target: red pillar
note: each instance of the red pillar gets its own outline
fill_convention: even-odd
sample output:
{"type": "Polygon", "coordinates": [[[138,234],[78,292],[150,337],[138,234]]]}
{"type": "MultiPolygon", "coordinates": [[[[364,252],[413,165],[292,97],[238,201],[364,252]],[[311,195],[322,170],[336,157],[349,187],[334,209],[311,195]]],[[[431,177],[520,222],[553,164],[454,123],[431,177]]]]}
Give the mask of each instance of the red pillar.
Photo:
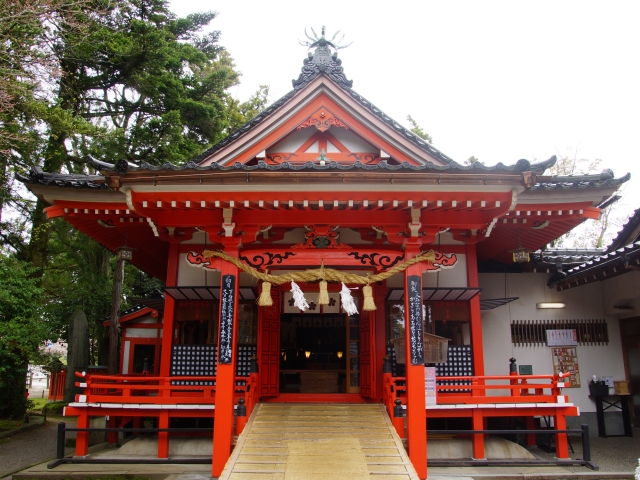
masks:
{"type": "MultiPolygon", "coordinates": [[[[567,433],[557,433],[556,436],[556,457],[559,459],[568,459],[569,457],[567,437],[567,433]]],[[[554,417],[554,424],[556,430],[566,430],[566,419],[563,413],[559,413],[561,414],[556,413],[554,417]]]]}
{"type": "MultiPolygon", "coordinates": [[[[485,459],[484,434],[474,434],[473,437],[472,450],[473,458],[477,460],[485,459]]],[[[485,426],[484,423],[485,423],[481,411],[474,409],[472,415],[472,426],[473,430],[483,430],[485,426]]]]}
{"type": "MultiPolygon", "coordinates": [[[[218,360],[216,380],[215,415],[213,441],[212,477],[220,476],[231,453],[234,417],[234,408],[235,370],[237,352],[236,348],[237,338],[238,287],[240,281],[238,268],[230,262],[221,262],[221,279],[226,275],[234,275],[235,279],[233,332],[232,337],[233,343],[231,364],[221,364],[218,360]]],[[[233,257],[238,257],[238,250],[237,245],[225,247],[225,253],[233,257]]],[[[218,358],[220,358],[220,342],[218,342],[218,358]]],[[[219,310],[222,311],[222,302],[219,310]]],[[[220,325],[219,331],[222,329],[220,325]]]]}
{"type": "MultiPolygon", "coordinates": [[[[75,455],[80,457],[88,455],[89,439],[89,433],[86,431],[78,431],[76,437],[76,451],[75,455]]],[[[76,427],[84,429],[89,428],[90,424],[90,417],[88,416],[88,412],[86,408],[78,409],[80,413],[77,418],[76,427]]]]}
{"type": "MultiPolygon", "coordinates": [[[[158,458],[165,459],[169,457],[169,432],[158,432],[158,458]]],[[[158,420],[158,428],[163,429],[168,429],[170,424],[169,417],[169,413],[166,409],[165,411],[161,411],[158,420]]]]}
{"type": "MultiPolygon", "coordinates": [[[[409,267],[404,273],[405,302],[404,307],[405,311],[406,367],[407,401],[407,433],[409,457],[420,479],[427,479],[427,462],[425,384],[425,364],[411,365],[411,336],[409,330],[409,302],[408,277],[414,275],[422,277],[422,269],[419,263],[409,267]]],[[[406,242],[405,261],[413,258],[420,253],[419,245],[406,242]]]]}
{"type": "MultiPolygon", "coordinates": [[[[175,301],[170,295],[165,295],[165,304],[161,345],[160,376],[166,377],[170,375],[171,358],[171,354],[174,332],[174,317],[175,301]]],[[[166,286],[176,286],[178,279],[179,243],[175,242],[170,244],[166,282],[166,286]]],[[[168,395],[169,391],[165,389],[165,394],[168,395]]]]}
{"type": "Polygon", "coordinates": [[[375,324],[374,345],[372,345],[372,351],[375,351],[375,356],[376,362],[372,366],[373,370],[373,374],[376,380],[375,384],[376,390],[372,392],[374,398],[383,398],[383,376],[382,371],[386,354],[386,307],[385,300],[388,293],[388,289],[384,284],[379,286],[374,289],[373,293],[377,309],[372,316],[372,324],[375,324]]]}
{"type": "MultiPolygon", "coordinates": [[[[473,355],[474,374],[478,376],[485,376],[483,351],[482,328],[480,302],[480,296],[478,294],[470,300],[470,331],[473,355]]],[[[467,278],[468,287],[473,288],[479,287],[476,246],[475,242],[466,244],[467,278]]]]}

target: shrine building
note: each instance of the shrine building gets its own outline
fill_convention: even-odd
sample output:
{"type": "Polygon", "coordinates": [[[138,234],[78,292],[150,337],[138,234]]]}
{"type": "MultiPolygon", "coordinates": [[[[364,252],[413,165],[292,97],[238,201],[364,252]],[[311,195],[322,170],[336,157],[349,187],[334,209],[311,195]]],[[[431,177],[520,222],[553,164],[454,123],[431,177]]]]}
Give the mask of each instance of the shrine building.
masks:
{"type": "MultiPolygon", "coordinates": [[[[582,412],[596,412],[586,386],[592,374],[626,379],[616,318],[604,313],[598,282],[576,289],[549,289],[546,281],[559,270],[549,261],[533,263],[532,254],[588,219],[598,219],[603,205],[629,177],[615,178],[611,171],[577,177],[548,175],[556,157],[536,163],[521,159],[510,165],[462,165],[403,127],[354,90],[331,43],[322,37],[314,44],[291,91],[232,134],[185,165],[89,161],[96,175],[52,174],[36,169],[21,181],[48,204],[47,216],[63,219],[113,252],[123,247],[132,248],[130,262],[165,283],[164,297],[123,314],[120,375],[90,374],[77,378],[85,392],[66,408],[66,415],[78,415],[78,427],[88,426],[92,418],[108,416],[110,427],[151,418],[159,428],[170,428],[177,419],[194,419],[213,428],[212,474],[219,477],[232,451],[232,440],[245,423],[233,421],[240,401],[249,416],[261,406],[273,403],[383,404],[400,437],[406,436],[409,457],[420,479],[427,478],[429,428],[446,428],[447,422],[479,431],[511,418],[532,429],[539,417],[551,418],[559,430],[582,412]],[[393,415],[397,405],[405,411],[407,427],[393,415]],[[564,309],[546,309],[544,304],[563,305],[564,309]]],[[[158,458],[167,458],[173,434],[158,432],[158,458]]],[[[473,436],[473,458],[485,459],[484,433],[473,436]]],[[[556,435],[557,458],[569,458],[566,434],[556,435]]],[[[88,453],[88,435],[79,431],[76,447],[78,457],[88,453]]]]}

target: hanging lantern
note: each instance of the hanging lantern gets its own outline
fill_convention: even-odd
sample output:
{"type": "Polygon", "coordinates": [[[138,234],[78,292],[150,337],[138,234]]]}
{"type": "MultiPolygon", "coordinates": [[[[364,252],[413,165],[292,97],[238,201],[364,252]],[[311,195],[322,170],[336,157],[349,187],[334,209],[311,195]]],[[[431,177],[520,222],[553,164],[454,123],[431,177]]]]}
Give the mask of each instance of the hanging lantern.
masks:
{"type": "Polygon", "coordinates": [[[122,260],[131,261],[133,256],[133,253],[134,249],[126,246],[124,246],[116,249],[116,257],[118,260],[122,260]]]}
{"type": "Polygon", "coordinates": [[[525,263],[530,261],[530,251],[522,247],[520,236],[520,231],[518,228],[518,243],[519,245],[517,249],[509,251],[512,253],[514,263],[525,263]]]}
{"type": "Polygon", "coordinates": [[[530,251],[520,246],[520,247],[514,250],[510,251],[512,254],[514,263],[525,263],[530,261],[530,251]]]}

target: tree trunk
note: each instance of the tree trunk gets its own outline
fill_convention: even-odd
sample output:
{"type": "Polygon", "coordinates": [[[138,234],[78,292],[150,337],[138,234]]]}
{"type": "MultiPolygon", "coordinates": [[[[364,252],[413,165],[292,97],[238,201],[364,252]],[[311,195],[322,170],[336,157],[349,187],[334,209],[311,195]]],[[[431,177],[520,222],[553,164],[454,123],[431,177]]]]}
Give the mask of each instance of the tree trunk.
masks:
{"type": "Polygon", "coordinates": [[[115,265],[113,284],[113,296],[109,332],[109,347],[108,370],[108,374],[117,374],[119,369],[119,351],[118,347],[119,339],[118,331],[119,323],[119,313],[121,302],[124,274],[124,259],[118,258],[115,265]]]}
{"type": "MultiPolygon", "coordinates": [[[[43,211],[48,205],[39,197],[31,216],[32,224],[32,230],[26,258],[35,268],[32,278],[42,278],[49,251],[50,229],[47,216],[43,211]]],[[[59,173],[68,156],[65,143],[70,133],[65,128],[52,125],[45,152],[43,168],[44,172],[59,173]]],[[[63,58],[61,61],[62,73],[58,95],[60,108],[77,114],[78,104],[77,98],[80,96],[77,91],[79,88],[74,80],[77,76],[76,71],[78,67],[76,63],[63,58]]]]}
{"type": "Polygon", "coordinates": [[[67,364],[67,374],[65,383],[64,398],[64,402],[71,402],[75,400],[75,395],[84,393],[82,389],[74,385],[78,380],[75,374],[76,371],[87,371],[89,363],[89,331],[88,322],[84,312],[80,309],[76,309],[70,319],[70,328],[68,341],[67,364]]]}

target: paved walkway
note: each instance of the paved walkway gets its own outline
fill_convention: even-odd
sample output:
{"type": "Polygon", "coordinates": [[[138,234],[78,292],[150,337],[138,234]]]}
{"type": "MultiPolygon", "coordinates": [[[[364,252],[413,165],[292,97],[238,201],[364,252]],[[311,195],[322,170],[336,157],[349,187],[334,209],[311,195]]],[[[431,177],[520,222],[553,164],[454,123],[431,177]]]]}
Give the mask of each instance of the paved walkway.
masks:
{"type": "MultiPolygon", "coordinates": [[[[60,419],[47,419],[47,422],[42,426],[18,432],[11,436],[0,438],[0,480],[11,479],[10,474],[39,463],[48,461],[55,458],[56,454],[57,425],[60,419]]],[[[75,422],[64,419],[68,426],[75,426],[75,422]]],[[[67,449],[67,453],[71,453],[74,449],[67,449]]]]}
{"type": "MultiPolygon", "coordinates": [[[[252,445],[253,451],[245,450],[255,456],[242,458],[247,463],[235,463],[246,468],[254,464],[268,465],[265,461],[271,462],[269,473],[245,478],[262,479],[303,479],[293,473],[302,467],[294,461],[289,462],[289,449],[316,461],[316,479],[331,479],[330,472],[320,475],[320,469],[335,468],[329,464],[348,451],[364,466],[362,455],[370,474],[376,467],[380,473],[387,451],[381,450],[375,451],[375,447],[366,443],[367,433],[383,429],[382,425],[365,416],[361,425],[366,424],[366,431],[356,444],[349,436],[337,435],[336,441],[340,441],[340,448],[332,449],[325,441],[327,437],[313,435],[317,440],[300,441],[303,437],[302,432],[295,433],[295,423],[301,419],[288,412],[289,427],[278,430],[269,422],[276,419],[267,417],[268,412],[274,414],[276,408],[292,409],[292,404],[262,404],[264,421],[255,426],[274,432],[264,445],[252,445]],[[286,476],[289,464],[291,475],[286,476]],[[376,459],[375,454],[382,455],[376,459]],[[313,445],[312,449],[304,448],[313,445]]],[[[210,467],[206,465],[136,465],[66,464],[48,471],[45,463],[55,457],[56,429],[59,419],[50,419],[47,425],[15,434],[10,437],[0,439],[0,480],[9,480],[8,474],[40,462],[46,462],[23,471],[22,476],[33,478],[46,478],[50,476],[71,476],[82,473],[93,475],[104,474],[107,467],[110,475],[126,474],[144,478],[183,480],[210,479],[210,467]]],[[[583,467],[469,467],[459,468],[429,467],[429,480],[479,479],[498,478],[519,479],[546,479],[559,478],[570,479],[633,478],[633,471],[640,456],[640,429],[634,427],[634,438],[624,437],[603,438],[591,437],[593,460],[602,468],[598,473],[583,467]],[[612,472],[626,472],[625,475],[612,472]]],[[[571,437],[576,452],[571,458],[580,457],[579,437],[571,437]]],[[[332,422],[316,421],[315,429],[324,428],[326,434],[332,422]]],[[[533,449],[532,453],[539,457],[553,458],[552,454],[533,449]]],[[[379,474],[372,477],[382,480],[395,477],[379,474]]],[[[342,473],[337,478],[358,478],[353,475],[342,473]]],[[[249,425],[240,440],[248,439],[249,425]]],[[[380,408],[373,405],[359,405],[368,408],[380,408]]],[[[326,405],[312,405],[317,408],[326,408],[326,405]]],[[[70,418],[64,421],[71,426],[70,418]]],[[[73,449],[66,449],[68,455],[73,449]]],[[[229,479],[243,478],[238,476],[229,479]]]]}
{"type": "Polygon", "coordinates": [[[417,476],[388,418],[380,405],[344,404],[261,404],[241,437],[235,450],[222,475],[220,480],[324,480],[367,480],[372,477],[389,480],[414,480],[417,476]]]}

